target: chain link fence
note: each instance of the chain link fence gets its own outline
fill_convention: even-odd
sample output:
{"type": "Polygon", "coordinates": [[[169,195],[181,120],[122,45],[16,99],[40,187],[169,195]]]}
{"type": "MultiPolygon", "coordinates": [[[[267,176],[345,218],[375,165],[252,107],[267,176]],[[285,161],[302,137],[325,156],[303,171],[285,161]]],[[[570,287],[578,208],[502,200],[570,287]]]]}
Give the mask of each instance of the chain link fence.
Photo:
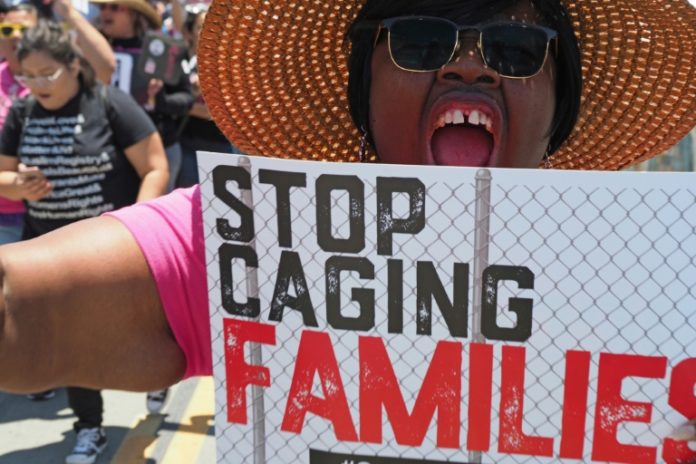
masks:
{"type": "MultiPolygon", "coordinates": [[[[320,330],[330,333],[354,422],[358,430],[359,365],[356,347],[359,335],[378,335],[383,337],[408,410],[413,407],[438,340],[453,340],[436,303],[432,307],[432,337],[416,336],[416,262],[432,262],[451,300],[454,263],[469,263],[469,334],[463,341],[462,398],[467,401],[469,341],[486,341],[480,332],[481,272],[490,264],[524,266],[534,272],[534,289],[520,289],[514,281],[500,282],[497,301],[498,325],[513,328],[518,321],[506,304],[513,297],[533,299],[532,337],[520,345],[526,348],[523,433],[554,438],[554,456],[558,456],[566,350],[590,351],[591,361],[583,462],[591,461],[599,353],[635,354],[669,357],[666,379],[627,378],[622,387],[623,397],[654,404],[651,423],[626,422],[617,429],[618,442],[658,447],[681,417],[666,404],[670,368],[686,358],[696,357],[696,190],[662,176],[651,189],[643,186],[641,174],[625,173],[621,179],[600,174],[547,173],[498,170],[455,170],[300,163],[251,158],[252,190],[240,191],[232,181],[226,189],[254,206],[255,248],[261,267],[247,270],[242,263],[234,263],[235,285],[236,301],[258,295],[261,300],[261,322],[268,321],[268,306],[273,294],[281,251],[278,242],[275,186],[258,182],[259,168],[307,172],[307,187],[291,189],[292,251],[299,253],[320,330]],[[341,274],[341,313],[346,317],[356,317],[360,310],[351,297],[352,288],[374,288],[376,313],[374,329],[366,333],[333,330],[327,325],[325,303],[325,264],[330,255],[317,246],[315,181],[318,173],[356,174],[365,185],[365,248],[357,255],[371,257],[375,278],[367,281],[348,271],[341,274]],[[376,255],[376,178],[380,176],[418,177],[426,185],[426,226],[417,235],[394,234],[392,256],[376,255]],[[387,258],[403,261],[403,334],[390,334],[387,325],[387,258]]],[[[255,345],[247,362],[270,368],[272,387],[250,387],[250,425],[242,426],[226,422],[225,347],[221,320],[229,316],[222,308],[217,249],[223,242],[216,231],[215,218],[227,218],[234,227],[241,219],[212,194],[212,164],[201,164],[202,188],[216,381],[216,432],[219,463],[275,463],[308,462],[307,448],[360,455],[459,462],[556,463],[559,459],[497,453],[500,414],[501,342],[487,341],[495,346],[490,449],[482,453],[466,451],[466,405],[462,406],[461,449],[437,448],[434,425],[419,448],[398,445],[385,413],[382,444],[337,442],[331,422],[308,413],[301,436],[280,431],[303,327],[301,314],[288,309],[276,327],[277,346],[255,345]]],[[[331,215],[334,238],[350,234],[348,217],[351,206],[347,193],[334,192],[331,215]]],[[[393,218],[406,218],[409,213],[408,197],[397,194],[394,198],[393,218]]],[[[313,394],[322,398],[321,386],[315,384],[313,394]]]]}

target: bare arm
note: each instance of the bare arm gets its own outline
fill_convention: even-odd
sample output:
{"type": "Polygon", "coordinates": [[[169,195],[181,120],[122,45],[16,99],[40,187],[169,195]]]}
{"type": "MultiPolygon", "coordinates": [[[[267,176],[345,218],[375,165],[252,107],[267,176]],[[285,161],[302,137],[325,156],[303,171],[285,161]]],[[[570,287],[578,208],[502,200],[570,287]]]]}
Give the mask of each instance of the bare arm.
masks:
{"type": "Polygon", "coordinates": [[[169,176],[166,155],[162,143],[161,138],[156,131],[139,142],[125,149],[124,152],[128,160],[133,166],[141,179],[140,187],[137,199],[138,202],[143,201],[157,197],[165,193],[169,176]]]}
{"type": "Polygon", "coordinates": [[[77,44],[80,48],[86,60],[91,64],[95,71],[97,79],[106,84],[110,83],[112,75],[116,68],[116,61],[111,46],[103,35],[84,17],[73,7],[70,0],[54,0],[53,7],[56,13],[63,17],[69,27],[77,32],[77,44]]]}
{"type": "Polygon", "coordinates": [[[0,275],[2,279],[2,295],[0,302],[0,389],[15,392],[30,392],[64,385],[144,391],[162,388],[179,380],[184,373],[185,359],[170,330],[161,306],[156,288],[146,262],[134,238],[118,220],[107,216],[78,222],[30,241],[0,247],[0,275]]]}
{"type": "Polygon", "coordinates": [[[176,31],[181,32],[183,31],[183,25],[186,18],[187,14],[182,3],[178,0],[171,0],[171,16],[174,27],[176,31]]]}

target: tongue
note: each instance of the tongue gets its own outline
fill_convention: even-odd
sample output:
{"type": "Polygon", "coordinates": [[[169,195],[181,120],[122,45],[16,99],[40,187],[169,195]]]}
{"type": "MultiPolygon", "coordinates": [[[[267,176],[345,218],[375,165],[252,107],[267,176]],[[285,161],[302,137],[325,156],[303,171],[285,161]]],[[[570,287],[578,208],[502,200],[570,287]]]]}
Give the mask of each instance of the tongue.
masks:
{"type": "Polygon", "coordinates": [[[471,126],[453,126],[437,129],[432,137],[432,151],[435,162],[440,165],[470,166],[475,167],[487,165],[492,151],[493,143],[491,134],[484,129],[471,126]]]}

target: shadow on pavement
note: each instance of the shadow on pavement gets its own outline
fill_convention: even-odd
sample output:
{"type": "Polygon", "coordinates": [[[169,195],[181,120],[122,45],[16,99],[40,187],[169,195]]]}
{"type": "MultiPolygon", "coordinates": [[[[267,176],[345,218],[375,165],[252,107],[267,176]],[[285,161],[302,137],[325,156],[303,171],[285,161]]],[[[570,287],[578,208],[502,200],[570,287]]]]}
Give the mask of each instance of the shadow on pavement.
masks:
{"type": "MultiPolygon", "coordinates": [[[[21,443],[14,443],[13,450],[0,455],[0,463],[5,464],[54,464],[63,464],[66,456],[72,449],[75,443],[75,435],[71,429],[71,425],[74,417],[67,404],[67,397],[65,389],[57,389],[55,398],[42,401],[31,401],[23,395],[0,393],[0,424],[8,424],[29,419],[43,421],[67,421],[67,429],[61,433],[62,440],[25,449],[21,449],[21,443]]],[[[121,444],[129,429],[125,427],[110,426],[106,424],[105,429],[109,444],[96,463],[109,463],[121,444]]],[[[6,436],[0,438],[0,440],[14,439],[6,436]]],[[[6,450],[9,446],[0,446],[6,450]]],[[[41,433],[40,429],[35,433],[41,433]]],[[[8,445],[6,441],[3,445],[8,445]]]]}
{"type": "Polygon", "coordinates": [[[0,393],[0,424],[4,423],[8,423],[29,418],[37,418],[43,420],[62,420],[72,415],[67,408],[67,397],[64,389],[56,389],[56,397],[42,401],[31,401],[24,395],[20,395],[0,393]]]}
{"type": "MultiPolygon", "coordinates": [[[[17,450],[1,455],[0,460],[1,464],[25,464],[29,463],[54,464],[64,464],[66,455],[71,451],[75,443],[75,434],[71,431],[65,431],[63,434],[63,441],[52,443],[43,446],[22,450],[17,450]]],[[[108,439],[108,443],[107,447],[97,460],[97,464],[110,463],[128,430],[126,427],[111,427],[104,427],[108,439]]]]}
{"type": "Polygon", "coordinates": [[[182,432],[204,434],[210,436],[214,436],[214,430],[213,426],[214,422],[214,415],[199,415],[197,416],[192,416],[189,424],[164,421],[160,427],[160,430],[168,430],[182,432]]]}

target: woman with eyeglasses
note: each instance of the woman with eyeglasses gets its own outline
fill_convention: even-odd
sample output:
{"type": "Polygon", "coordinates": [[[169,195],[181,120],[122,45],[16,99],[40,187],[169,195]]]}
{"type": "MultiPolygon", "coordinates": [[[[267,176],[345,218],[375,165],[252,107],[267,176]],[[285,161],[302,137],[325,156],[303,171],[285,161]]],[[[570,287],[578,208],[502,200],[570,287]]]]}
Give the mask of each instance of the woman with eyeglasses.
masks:
{"type": "Polygon", "coordinates": [[[162,22],[156,10],[145,0],[91,0],[100,10],[97,20],[98,27],[111,44],[118,62],[117,69],[112,83],[124,91],[131,94],[146,111],[157,127],[163,141],[169,165],[170,181],[168,191],[173,188],[182,163],[182,156],[178,132],[179,120],[187,114],[193,104],[193,97],[187,73],[182,72],[177,83],[166,83],[159,79],[154,79],[137,68],[138,58],[141,55],[146,32],[159,30],[162,22]]]}
{"type": "MultiPolygon", "coordinates": [[[[246,153],[295,158],[453,166],[485,166],[533,169],[546,166],[589,169],[617,169],[659,154],[694,127],[694,79],[693,51],[696,47],[696,12],[686,1],[648,2],[641,0],[446,0],[415,1],[385,0],[338,0],[323,7],[309,0],[262,2],[250,0],[218,0],[209,8],[198,51],[202,90],[215,120],[231,141],[246,153]],[[637,40],[637,25],[648,40],[637,40]],[[640,72],[630,73],[631,66],[641,66],[640,72]]],[[[158,200],[75,225],[31,243],[1,250],[6,292],[13,288],[4,336],[0,341],[0,368],[7,371],[38,363],[45,352],[52,352],[54,364],[0,380],[0,388],[16,391],[66,382],[140,390],[160,388],[187,377],[212,374],[212,363],[200,192],[196,187],[177,191],[158,200]],[[66,284],[71,289],[63,304],[80,302],[80,314],[100,314],[110,329],[102,329],[93,318],[89,325],[102,342],[99,351],[116,369],[91,376],[88,365],[73,366],[64,360],[77,346],[92,347],[86,336],[66,346],[58,340],[45,347],[33,347],[29,323],[41,314],[41,302],[54,297],[66,284]],[[89,270],[89,274],[65,277],[39,289],[27,284],[36,266],[54,274],[66,263],[89,270]],[[93,250],[80,249],[81,236],[100,233],[93,250]],[[109,302],[107,296],[136,294],[138,299],[109,302]],[[14,348],[27,352],[21,361],[6,355],[14,348]],[[45,257],[47,250],[60,250],[61,258],[45,257]]],[[[80,334],[76,323],[60,316],[59,306],[51,308],[51,322],[41,332],[80,334]]]]}
{"type": "MultiPolygon", "coordinates": [[[[71,37],[58,25],[42,21],[37,27],[27,30],[17,46],[17,57],[23,73],[16,78],[31,91],[31,96],[14,104],[8,116],[0,140],[0,195],[11,200],[22,200],[26,205],[23,239],[38,237],[71,223],[128,205],[157,197],[165,192],[168,179],[166,158],[159,135],[151,121],[130,96],[116,89],[95,82],[94,72],[74,46],[71,37]]],[[[103,411],[101,395],[97,390],[77,389],[70,387],[67,395],[78,419],[75,425],[78,440],[75,449],[67,459],[67,463],[88,462],[106,444],[101,425],[103,411]]]]}

